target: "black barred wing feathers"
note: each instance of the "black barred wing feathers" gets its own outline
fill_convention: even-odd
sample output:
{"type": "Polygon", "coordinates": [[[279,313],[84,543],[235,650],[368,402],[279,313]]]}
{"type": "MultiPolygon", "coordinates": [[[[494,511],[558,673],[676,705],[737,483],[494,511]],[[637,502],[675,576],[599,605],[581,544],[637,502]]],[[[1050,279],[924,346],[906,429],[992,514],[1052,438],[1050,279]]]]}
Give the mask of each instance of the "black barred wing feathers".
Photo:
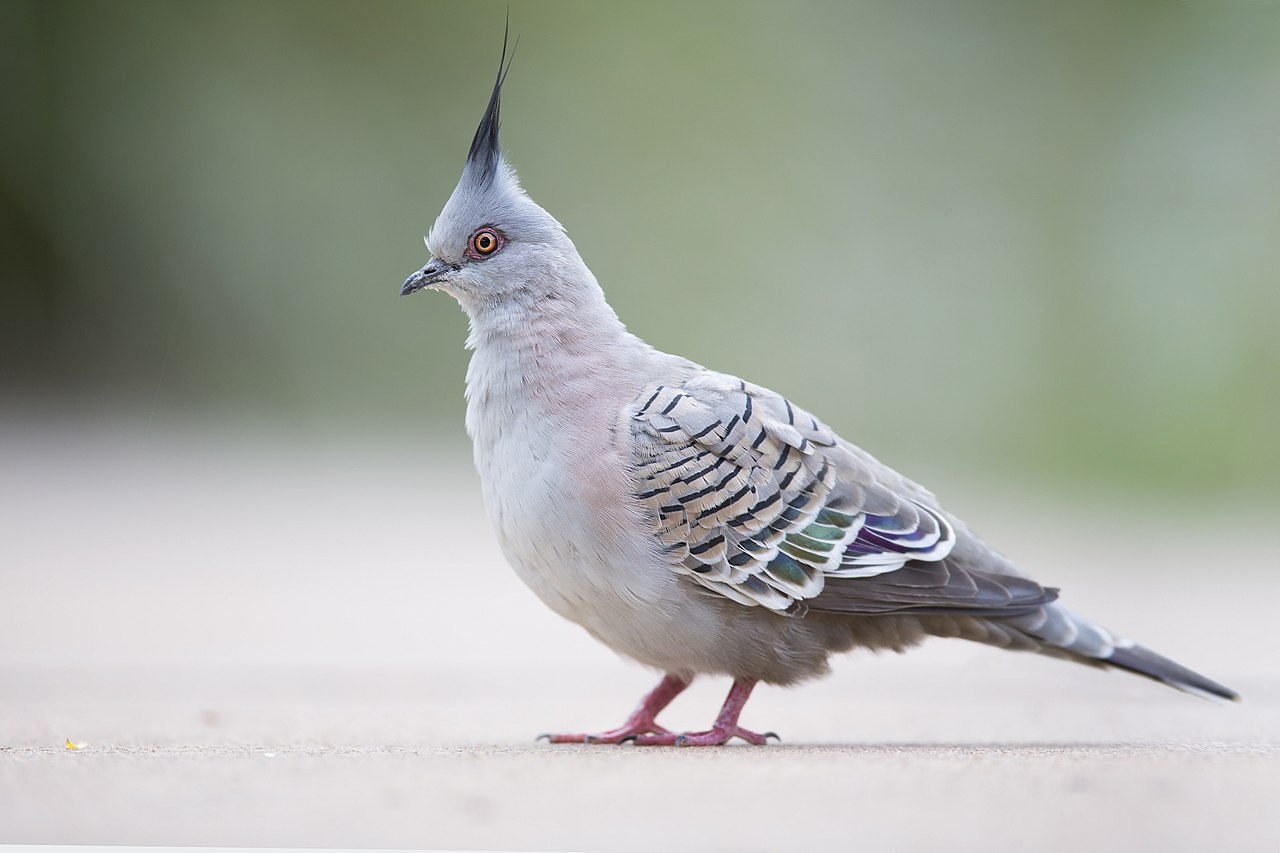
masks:
{"type": "MultiPolygon", "coordinates": [[[[707,588],[739,603],[781,611],[820,604],[824,590],[837,581],[842,591],[852,585],[842,581],[893,574],[908,564],[942,562],[955,543],[955,531],[939,511],[878,481],[873,466],[847,448],[830,429],[777,394],[722,374],[704,373],[680,384],[650,386],[630,406],[636,496],[650,512],[656,538],[673,567],[707,588]]],[[[842,593],[835,609],[850,612],[854,606],[842,593]]],[[[871,608],[883,608],[883,587],[871,608]]],[[[935,584],[934,597],[950,583],[935,584]]]]}

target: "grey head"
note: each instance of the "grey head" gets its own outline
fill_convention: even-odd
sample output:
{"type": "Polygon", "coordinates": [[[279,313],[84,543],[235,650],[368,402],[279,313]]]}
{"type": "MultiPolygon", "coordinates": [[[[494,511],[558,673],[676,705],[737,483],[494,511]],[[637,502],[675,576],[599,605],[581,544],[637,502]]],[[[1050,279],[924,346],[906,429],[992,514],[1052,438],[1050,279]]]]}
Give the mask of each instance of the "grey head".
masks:
{"type": "Polygon", "coordinates": [[[501,91],[510,67],[507,57],[507,40],[504,34],[502,57],[489,102],[474,136],[460,180],[425,239],[432,259],[402,284],[401,296],[423,289],[443,290],[459,301],[473,319],[488,306],[502,305],[518,294],[535,295],[540,291],[574,286],[573,282],[587,279],[594,288],[594,282],[560,224],[525,193],[500,148],[499,136],[501,91]]]}

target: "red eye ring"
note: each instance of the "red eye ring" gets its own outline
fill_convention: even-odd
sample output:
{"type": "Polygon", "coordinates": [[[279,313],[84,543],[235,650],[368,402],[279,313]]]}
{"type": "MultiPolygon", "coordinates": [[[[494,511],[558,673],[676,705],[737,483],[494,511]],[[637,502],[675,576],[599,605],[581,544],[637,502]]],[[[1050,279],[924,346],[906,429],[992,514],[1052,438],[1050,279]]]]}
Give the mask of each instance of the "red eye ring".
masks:
{"type": "Polygon", "coordinates": [[[475,231],[468,240],[467,255],[476,260],[482,259],[493,254],[505,244],[505,240],[494,228],[484,227],[475,231]]]}

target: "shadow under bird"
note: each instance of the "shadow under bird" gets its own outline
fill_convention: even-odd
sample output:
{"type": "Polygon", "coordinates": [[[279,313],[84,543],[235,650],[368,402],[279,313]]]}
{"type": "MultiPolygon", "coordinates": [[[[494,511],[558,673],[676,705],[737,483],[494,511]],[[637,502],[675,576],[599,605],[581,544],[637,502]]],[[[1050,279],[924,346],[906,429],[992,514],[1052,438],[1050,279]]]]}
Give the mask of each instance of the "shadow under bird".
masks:
{"type": "Polygon", "coordinates": [[[443,291],[458,300],[470,320],[466,421],[489,515],[506,558],[543,602],[611,648],[665,674],[621,727],[602,732],[546,735],[553,743],[635,743],[643,745],[720,745],[735,737],[760,745],[767,737],[739,726],[739,715],[756,683],[790,684],[827,673],[829,655],[857,648],[904,650],[930,636],[954,637],[1137,673],[1191,693],[1236,700],[1235,692],[1067,610],[1055,590],[1029,578],[939,505],[933,494],[885,465],[776,392],[650,347],[622,325],[561,225],[523,191],[499,147],[499,100],[508,65],[505,38],[499,73],[456,188],[425,239],[432,259],[403,283],[402,296],[424,289],[443,291]],[[655,716],[699,674],[731,676],[732,688],[711,728],[678,734],[659,726],[655,716]]]}

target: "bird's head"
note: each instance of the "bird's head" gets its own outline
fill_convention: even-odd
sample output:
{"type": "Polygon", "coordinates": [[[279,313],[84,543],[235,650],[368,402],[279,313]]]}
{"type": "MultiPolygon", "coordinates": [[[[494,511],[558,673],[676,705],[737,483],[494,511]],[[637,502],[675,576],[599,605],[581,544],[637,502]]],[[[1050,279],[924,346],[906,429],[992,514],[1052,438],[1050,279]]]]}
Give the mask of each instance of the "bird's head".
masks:
{"type": "Polygon", "coordinates": [[[503,304],[519,293],[536,297],[539,290],[563,287],[565,275],[582,263],[560,224],[525,193],[499,146],[500,93],[510,65],[507,59],[507,41],[504,35],[502,59],[489,102],[475,134],[459,182],[425,239],[432,259],[402,284],[401,296],[423,289],[438,289],[453,295],[472,316],[485,306],[503,304]]]}

